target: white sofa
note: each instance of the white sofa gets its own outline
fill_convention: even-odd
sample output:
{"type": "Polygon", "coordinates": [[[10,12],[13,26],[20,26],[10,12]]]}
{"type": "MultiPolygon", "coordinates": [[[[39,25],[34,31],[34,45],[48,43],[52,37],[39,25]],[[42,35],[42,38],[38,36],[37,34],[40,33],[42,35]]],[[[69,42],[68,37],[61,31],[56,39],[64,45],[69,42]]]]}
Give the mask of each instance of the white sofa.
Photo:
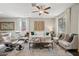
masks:
{"type": "Polygon", "coordinates": [[[3,52],[6,48],[5,44],[3,43],[10,42],[11,42],[11,34],[10,33],[2,32],[4,33],[0,33],[0,52],[3,52]]]}
{"type": "Polygon", "coordinates": [[[67,41],[63,39],[64,40],[60,40],[58,41],[60,46],[67,50],[72,49],[77,49],[78,47],[78,35],[74,35],[73,40],[70,42],[67,41]]]}

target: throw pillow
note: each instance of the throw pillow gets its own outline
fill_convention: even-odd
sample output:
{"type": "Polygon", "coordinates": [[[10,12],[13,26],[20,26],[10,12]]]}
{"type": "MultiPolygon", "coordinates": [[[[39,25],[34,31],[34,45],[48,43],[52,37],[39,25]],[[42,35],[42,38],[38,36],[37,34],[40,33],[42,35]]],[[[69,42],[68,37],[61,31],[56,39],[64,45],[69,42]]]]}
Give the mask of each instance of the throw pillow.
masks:
{"type": "Polygon", "coordinates": [[[73,33],[70,38],[69,37],[68,42],[72,42],[72,41],[74,37],[73,33]]]}
{"type": "Polygon", "coordinates": [[[34,32],[31,32],[31,35],[34,35],[34,32]]]}
{"type": "Polygon", "coordinates": [[[62,37],[62,34],[60,34],[59,39],[62,37]]]}

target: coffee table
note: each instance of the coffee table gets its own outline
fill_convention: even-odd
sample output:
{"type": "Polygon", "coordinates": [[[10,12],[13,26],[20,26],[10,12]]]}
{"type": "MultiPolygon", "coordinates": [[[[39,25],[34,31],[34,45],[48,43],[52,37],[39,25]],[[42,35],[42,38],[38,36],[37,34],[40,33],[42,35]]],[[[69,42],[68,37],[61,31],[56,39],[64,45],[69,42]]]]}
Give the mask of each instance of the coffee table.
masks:
{"type": "MultiPolygon", "coordinates": [[[[45,41],[45,38],[38,38],[37,37],[38,41],[33,41],[37,39],[31,40],[29,42],[29,50],[31,47],[31,43],[33,45],[34,44],[38,44],[39,46],[51,45],[52,49],[53,47],[53,41],[50,39],[51,40],[47,39],[49,40],[46,39],[45,41]],[[43,41],[43,39],[44,39],[44,40],[43,41]]],[[[49,47],[51,46],[47,46],[49,47]]]]}

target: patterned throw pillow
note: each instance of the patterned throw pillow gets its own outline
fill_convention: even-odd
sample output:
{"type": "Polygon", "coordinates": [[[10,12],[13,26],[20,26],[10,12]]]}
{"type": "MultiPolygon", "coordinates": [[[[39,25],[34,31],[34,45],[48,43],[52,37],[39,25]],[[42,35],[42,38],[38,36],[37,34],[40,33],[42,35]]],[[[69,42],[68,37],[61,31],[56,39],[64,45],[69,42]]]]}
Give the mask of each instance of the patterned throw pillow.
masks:
{"type": "Polygon", "coordinates": [[[62,37],[62,34],[60,34],[59,39],[62,37]]]}
{"type": "Polygon", "coordinates": [[[74,35],[72,34],[68,41],[68,42],[72,42],[72,41],[74,37],[74,35]]]}

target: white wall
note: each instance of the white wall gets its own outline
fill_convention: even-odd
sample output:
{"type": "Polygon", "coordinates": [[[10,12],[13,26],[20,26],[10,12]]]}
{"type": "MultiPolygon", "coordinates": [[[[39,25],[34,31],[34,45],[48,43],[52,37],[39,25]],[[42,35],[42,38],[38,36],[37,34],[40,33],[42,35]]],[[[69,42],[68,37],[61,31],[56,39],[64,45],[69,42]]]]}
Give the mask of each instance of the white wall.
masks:
{"type": "Polygon", "coordinates": [[[58,36],[58,18],[56,16],[55,21],[56,21],[55,24],[56,36],[58,36]]]}
{"type": "Polygon", "coordinates": [[[75,4],[77,5],[72,6],[71,11],[71,33],[77,33],[78,35],[78,20],[79,8],[79,4],[75,4]]]}
{"type": "Polygon", "coordinates": [[[50,18],[31,18],[29,19],[30,21],[30,31],[34,31],[34,21],[44,21],[45,23],[45,30],[43,31],[50,31],[50,29],[53,29],[55,24],[55,20],[50,18]]]}
{"type": "Polygon", "coordinates": [[[55,29],[56,25],[55,27],[56,24],[54,23],[56,23],[54,18],[29,18],[30,22],[30,31],[39,32],[41,33],[46,32],[50,32],[53,28],[54,32],[56,28],[55,29]],[[44,21],[45,25],[45,27],[44,31],[40,31],[42,32],[38,31],[35,31],[34,28],[34,21],[44,21]]]}
{"type": "Polygon", "coordinates": [[[71,11],[70,12],[71,9],[70,8],[68,9],[64,12],[65,15],[64,16],[66,25],[65,28],[65,33],[69,34],[70,32],[71,34],[71,13],[70,15],[71,11]]]}

